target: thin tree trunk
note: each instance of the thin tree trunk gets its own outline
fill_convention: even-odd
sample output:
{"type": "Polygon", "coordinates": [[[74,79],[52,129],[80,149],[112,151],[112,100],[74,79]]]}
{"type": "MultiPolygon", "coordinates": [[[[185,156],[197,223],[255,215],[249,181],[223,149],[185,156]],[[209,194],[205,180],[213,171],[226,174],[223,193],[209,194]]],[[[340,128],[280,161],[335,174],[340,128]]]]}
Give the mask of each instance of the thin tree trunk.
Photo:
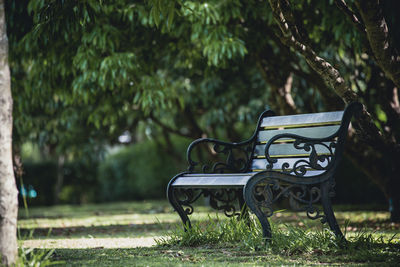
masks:
{"type": "Polygon", "coordinates": [[[295,103],[291,93],[293,78],[293,74],[289,73],[285,78],[278,79],[278,75],[275,71],[268,68],[263,64],[263,60],[258,61],[257,65],[260,70],[264,80],[271,86],[271,104],[276,107],[273,109],[280,112],[278,113],[288,115],[293,114],[297,114],[298,110],[295,103]]]}
{"type": "Polygon", "coordinates": [[[64,165],[65,159],[64,155],[60,155],[59,157],[58,155],[57,168],[57,177],[55,186],[54,197],[54,204],[59,204],[60,200],[60,195],[64,181],[64,165]]]}
{"type": "Polygon", "coordinates": [[[12,152],[12,100],[10,82],[10,74],[8,62],[8,41],[6,31],[6,25],[4,7],[4,1],[0,0],[0,251],[1,263],[7,266],[15,265],[17,257],[17,231],[18,193],[16,187],[13,169],[12,152]]]}

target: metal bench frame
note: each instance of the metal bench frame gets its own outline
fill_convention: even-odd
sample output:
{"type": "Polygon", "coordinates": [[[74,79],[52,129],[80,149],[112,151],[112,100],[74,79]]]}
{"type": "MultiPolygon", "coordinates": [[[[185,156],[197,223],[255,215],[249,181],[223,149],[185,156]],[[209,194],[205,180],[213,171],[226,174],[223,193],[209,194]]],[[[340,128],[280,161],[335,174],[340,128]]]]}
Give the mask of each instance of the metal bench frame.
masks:
{"type": "Polygon", "coordinates": [[[264,118],[275,116],[273,112],[268,110],[262,113],[258,121],[257,127],[251,138],[243,142],[237,143],[230,143],[208,138],[197,139],[189,145],[187,152],[187,158],[189,165],[188,171],[179,174],[172,178],[167,187],[167,195],[170,203],[178,213],[185,227],[192,227],[188,216],[194,212],[192,204],[202,196],[210,198],[210,206],[217,210],[221,210],[229,217],[234,216],[247,217],[248,208],[259,218],[263,231],[263,236],[267,239],[271,238],[271,230],[268,219],[274,212],[272,205],[283,197],[287,197],[292,208],[306,212],[308,219],[321,219],[322,224],[327,222],[332,231],[340,238],[344,238],[336,220],[331,204],[330,198],[334,195],[334,174],[342,157],[344,144],[352,116],[362,111],[362,105],[356,102],[347,106],[343,113],[339,128],[331,135],[321,138],[312,138],[291,133],[284,133],[275,135],[266,142],[265,153],[266,169],[250,172],[257,144],[257,138],[260,131],[265,128],[261,127],[264,118]],[[280,141],[290,140],[296,150],[307,152],[307,159],[302,158],[291,164],[283,163],[279,171],[272,169],[278,160],[270,155],[270,146],[280,141]],[[225,155],[226,160],[209,165],[204,165],[198,170],[200,163],[193,160],[193,149],[199,145],[205,143],[211,145],[215,153],[225,155]],[[305,176],[310,169],[320,171],[319,175],[305,176]],[[318,154],[318,146],[324,147],[330,153],[318,154]],[[322,203],[323,213],[318,209],[317,203],[322,203]]]}

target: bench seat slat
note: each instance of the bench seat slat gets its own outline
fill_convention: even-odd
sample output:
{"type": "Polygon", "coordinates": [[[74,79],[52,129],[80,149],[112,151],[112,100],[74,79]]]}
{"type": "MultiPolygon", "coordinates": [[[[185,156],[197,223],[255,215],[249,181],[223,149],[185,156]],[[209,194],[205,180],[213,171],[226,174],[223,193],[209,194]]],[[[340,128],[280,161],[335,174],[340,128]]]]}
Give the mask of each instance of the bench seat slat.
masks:
{"type": "Polygon", "coordinates": [[[185,174],[181,177],[199,177],[197,176],[204,177],[212,177],[219,176],[217,177],[224,176],[239,176],[248,175],[252,173],[220,173],[222,174],[216,173],[191,173],[189,174],[185,174]]]}
{"type": "Polygon", "coordinates": [[[264,118],[261,124],[261,127],[282,126],[302,124],[316,124],[321,123],[323,124],[329,122],[337,122],[341,121],[343,115],[343,111],[336,111],[334,112],[326,112],[310,114],[304,114],[284,116],[276,116],[264,118]]]}
{"type": "MultiPolygon", "coordinates": [[[[259,170],[247,173],[237,174],[186,174],[178,178],[173,182],[172,186],[177,187],[200,188],[208,188],[231,187],[243,187],[251,177],[257,173],[257,172],[265,170],[265,168],[259,170]]],[[[325,171],[308,170],[304,177],[314,176],[322,173],[325,171]]]]}
{"type": "Polygon", "coordinates": [[[200,176],[196,175],[185,175],[176,179],[173,184],[173,186],[180,187],[202,188],[206,188],[231,187],[243,187],[250,178],[255,173],[247,173],[240,175],[221,175],[217,174],[200,176]]]}
{"type": "Polygon", "coordinates": [[[329,126],[310,127],[308,128],[296,128],[277,130],[262,130],[259,132],[257,141],[260,142],[267,141],[269,140],[276,135],[279,134],[289,133],[298,135],[311,138],[322,138],[327,137],[333,134],[339,129],[340,125],[331,125],[329,126]]]}

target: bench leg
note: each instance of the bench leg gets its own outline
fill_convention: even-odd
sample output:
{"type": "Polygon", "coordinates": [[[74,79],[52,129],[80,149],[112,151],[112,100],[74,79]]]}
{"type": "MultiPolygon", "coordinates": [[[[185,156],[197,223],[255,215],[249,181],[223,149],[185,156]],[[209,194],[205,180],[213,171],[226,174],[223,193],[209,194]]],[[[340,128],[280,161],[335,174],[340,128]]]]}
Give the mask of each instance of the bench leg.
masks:
{"type": "Polygon", "coordinates": [[[268,178],[261,176],[254,176],[248,182],[245,187],[243,191],[244,199],[246,203],[249,208],[257,217],[261,224],[263,232],[263,237],[267,240],[271,239],[272,235],[271,232],[271,228],[268,219],[272,213],[272,209],[268,202],[265,198],[261,199],[257,199],[257,196],[262,197],[257,190],[258,190],[260,183],[264,183],[268,182],[268,178]]]}
{"type": "Polygon", "coordinates": [[[345,238],[342,232],[341,231],[334,214],[331,204],[330,196],[330,192],[332,188],[332,184],[329,180],[321,184],[321,200],[326,220],[327,221],[330,228],[335,234],[338,238],[345,240],[345,238]]]}
{"type": "Polygon", "coordinates": [[[171,182],[168,186],[167,191],[167,196],[170,203],[174,209],[179,215],[181,219],[184,226],[185,231],[190,228],[191,228],[191,223],[188,217],[187,213],[179,202],[179,201],[176,196],[176,192],[174,188],[171,186],[171,182]]]}

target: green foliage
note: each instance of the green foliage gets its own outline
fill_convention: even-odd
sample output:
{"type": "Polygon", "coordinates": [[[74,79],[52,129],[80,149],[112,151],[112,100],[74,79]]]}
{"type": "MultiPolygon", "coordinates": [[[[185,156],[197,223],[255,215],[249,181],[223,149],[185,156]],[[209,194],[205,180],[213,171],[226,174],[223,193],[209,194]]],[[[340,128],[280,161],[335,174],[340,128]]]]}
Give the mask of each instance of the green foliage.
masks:
{"type": "MultiPolygon", "coordinates": [[[[257,114],[267,107],[269,91],[260,69],[261,54],[268,53],[268,62],[281,62],[281,47],[263,29],[272,24],[272,16],[267,4],[256,1],[221,1],[213,0],[206,3],[194,1],[167,1],[129,2],[122,0],[112,2],[84,1],[43,1],[9,3],[10,16],[9,31],[15,105],[15,141],[21,140],[23,136],[43,144],[56,146],[59,153],[70,152],[78,153],[84,147],[92,148],[108,142],[115,142],[116,137],[127,129],[135,129],[138,122],[152,116],[158,117],[165,123],[179,129],[194,121],[198,123],[203,132],[217,132],[219,127],[239,121],[243,123],[254,122],[257,114]],[[188,109],[194,114],[192,118],[183,119],[181,114],[188,109]]],[[[201,136],[200,132],[190,132],[192,136],[201,136]]]]}
{"type": "MultiPolygon", "coordinates": [[[[82,134],[79,130],[83,124],[86,129],[86,140],[91,137],[95,143],[114,138],[124,130],[151,115],[174,118],[169,123],[179,128],[188,123],[178,119],[179,115],[188,107],[194,111],[195,120],[201,121],[201,129],[215,128],[222,121],[214,114],[222,114],[230,120],[244,117],[238,114],[256,99],[261,99],[252,116],[263,110],[268,102],[269,90],[260,72],[260,62],[265,56],[273,69],[289,60],[282,52],[281,44],[271,37],[267,28],[273,25],[272,14],[267,4],[256,1],[220,1],[214,0],[205,2],[189,1],[167,1],[129,2],[122,0],[112,2],[84,1],[70,1],[33,1],[10,4],[10,21],[9,29],[13,77],[21,76],[13,80],[16,110],[15,123],[17,134],[47,143],[52,143],[65,150],[82,146],[83,142],[76,142],[82,134]],[[14,28],[19,29],[19,35],[14,34],[14,28]],[[72,110],[80,110],[78,114],[72,110]]],[[[346,34],[355,35],[354,30],[332,5],[317,0],[310,3],[299,3],[294,6],[304,20],[312,38],[326,50],[339,45],[347,38],[332,38],[330,30],[340,37],[346,34]],[[351,33],[343,33],[348,29],[352,29],[351,33]],[[326,25],[319,28],[314,25],[326,25]]],[[[293,55],[293,68],[308,68],[300,56],[293,55]]],[[[301,105],[306,94],[296,94],[295,100],[301,105]]],[[[296,86],[309,89],[311,84],[300,84],[295,80],[296,86]]],[[[349,42],[338,49],[346,53],[349,42]]],[[[328,56],[334,55],[327,51],[328,56]]]]}
{"type": "MultiPolygon", "coordinates": [[[[206,4],[187,1],[177,4],[172,1],[155,1],[130,3],[122,0],[113,3],[92,1],[31,1],[10,4],[10,18],[9,31],[11,44],[10,57],[12,66],[15,101],[15,138],[17,142],[24,136],[45,145],[57,146],[58,152],[79,152],[82,147],[93,147],[97,144],[115,140],[116,136],[128,128],[134,128],[139,120],[154,115],[180,128],[186,123],[178,118],[186,106],[196,110],[196,121],[199,113],[217,113],[224,114],[238,110],[238,99],[246,106],[250,98],[248,92],[228,91],[224,89],[251,87],[255,97],[263,94],[257,89],[265,86],[259,76],[247,81],[236,79],[244,72],[254,73],[254,66],[244,66],[235,70],[235,74],[223,70],[220,78],[219,66],[224,69],[233,62],[240,62],[248,51],[242,38],[243,27],[236,25],[229,26],[229,21],[242,19],[241,11],[242,5],[239,1],[212,1],[206,4]],[[19,28],[20,35],[14,35],[14,28],[19,28]],[[153,29],[157,26],[161,28],[161,32],[153,29]],[[17,21],[25,21],[22,27],[17,21]]],[[[200,118],[205,127],[215,127],[217,118],[212,120],[200,118]]],[[[254,114],[265,108],[263,104],[258,106],[254,114]]]]}
{"type": "MultiPolygon", "coordinates": [[[[292,93],[299,110],[309,111],[317,109],[326,109],[326,100],[317,92],[321,87],[303,57],[287,49],[274,35],[276,28],[270,8],[265,1],[168,1],[164,0],[138,1],[53,1],[11,1],[7,3],[8,28],[10,39],[10,56],[15,102],[16,141],[25,137],[48,144],[54,144],[60,151],[77,150],[86,144],[80,139],[82,125],[86,129],[84,137],[89,147],[114,141],[117,135],[128,129],[135,129],[138,121],[144,121],[151,116],[162,117],[162,121],[179,129],[189,124],[179,116],[188,108],[194,115],[192,120],[200,121],[200,129],[207,134],[218,129],[217,118],[211,114],[223,114],[229,124],[234,118],[244,118],[239,113],[258,99],[262,102],[256,106],[256,113],[267,107],[278,108],[271,93],[284,83],[289,73],[294,74],[292,93]]],[[[364,99],[379,124],[386,124],[384,115],[375,105],[379,89],[374,86],[364,95],[366,86],[373,77],[372,72],[377,67],[365,51],[366,39],[335,5],[334,1],[290,1],[297,22],[302,25],[309,36],[304,36],[318,53],[339,69],[346,80],[364,99]]],[[[389,15],[390,27],[397,21],[389,15]]],[[[354,1],[347,1],[349,7],[354,9],[354,1]]],[[[191,136],[201,136],[200,131],[191,136]]]]}
{"type": "MultiPolygon", "coordinates": [[[[185,168],[180,161],[176,161],[170,154],[157,143],[149,141],[145,141],[130,146],[106,158],[104,162],[100,164],[98,172],[99,187],[99,197],[101,201],[132,200],[165,198],[165,189],[168,182],[177,172],[181,171],[185,168]]],[[[177,145],[179,154],[183,156],[187,144],[179,140],[177,145]]]]}
{"type": "MultiPolygon", "coordinates": [[[[280,103],[279,89],[286,83],[289,74],[293,75],[292,94],[298,111],[305,112],[342,108],[342,102],[310,68],[302,56],[282,44],[275,34],[278,30],[267,1],[250,0],[170,1],[165,0],[131,1],[22,0],[18,1],[6,1],[7,26],[10,43],[10,58],[14,104],[14,140],[16,145],[31,141],[51,151],[51,156],[63,154],[70,157],[99,159],[106,146],[117,144],[119,135],[127,130],[134,138],[142,135],[151,128],[153,140],[160,142],[160,130],[193,138],[204,136],[240,141],[250,135],[258,114],[263,110],[271,108],[279,114],[286,112],[280,103]]],[[[333,1],[305,0],[301,1],[290,0],[296,23],[303,26],[299,33],[316,52],[336,67],[367,107],[379,129],[394,129],[390,134],[395,140],[400,134],[398,120],[393,120],[384,88],[394,87],[374,62],[365,38],[333,1]]],[[[388,10],[389,29],[394,30],[397,23],[393,11],[388,10]]],[[[73,192],[71,187],[64,190],[63,195],[67,199],[73,192]]],[[[346,1],[350,9],[355,10],[353,1],[346,1]]],[[[111,167],[109,162],[109,173],[120,173],[111,167]]],[[[117,174],[118,180],[123,179],[124,175],[117,174]]],[[[124,192],[124,199],[130,193],[124,192]]]]}

